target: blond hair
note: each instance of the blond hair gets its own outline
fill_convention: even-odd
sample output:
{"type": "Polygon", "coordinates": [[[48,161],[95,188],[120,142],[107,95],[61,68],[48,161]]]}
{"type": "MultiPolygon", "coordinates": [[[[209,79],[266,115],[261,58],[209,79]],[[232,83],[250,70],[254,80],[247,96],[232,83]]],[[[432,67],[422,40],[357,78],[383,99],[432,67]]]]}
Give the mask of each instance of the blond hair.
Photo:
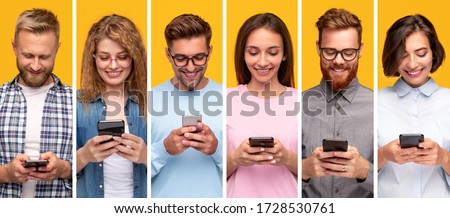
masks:
{"type": "Polygon", "coordinates": [[[59,41],[60,27],[59,22],[55,14],[49,10],[45,9],[34,8],[34,9],[23,11],[19,16],[16,22],[15,31],[14,42],[18,43],[17,42],[19,33],[22,31],[28,31],[34,33],[42,33],[51,31],[55,33],[57,43],[59,41]]]}

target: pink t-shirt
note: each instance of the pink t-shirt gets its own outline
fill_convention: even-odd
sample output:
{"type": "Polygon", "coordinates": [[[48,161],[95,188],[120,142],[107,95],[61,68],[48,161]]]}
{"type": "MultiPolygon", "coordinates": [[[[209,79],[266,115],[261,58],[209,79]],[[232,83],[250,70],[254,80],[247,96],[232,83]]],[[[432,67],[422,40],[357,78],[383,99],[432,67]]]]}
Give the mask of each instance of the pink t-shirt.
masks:
{"type": "MultiPolygon", "coordinates": [[[[291,88],[287,88],[286,92],[278,97],[266,99],[256,97],[249,92],[246,85],[240,85],[236,88],[228,89],[228,99],[227,124],[227,153],[236,149],[242,142],[250,137],[263,136],[269,136],[279,140],[284,147],[298,154],[298,116],[300,109],[299,107],[297,90],[291,88]]],[[[298,191],[297,176],[284,166],[260,165],[255,165],[251,166],[239,166],[227,180],[227,197],[260,198],[284,198],[297,197],[298,191]]]]}

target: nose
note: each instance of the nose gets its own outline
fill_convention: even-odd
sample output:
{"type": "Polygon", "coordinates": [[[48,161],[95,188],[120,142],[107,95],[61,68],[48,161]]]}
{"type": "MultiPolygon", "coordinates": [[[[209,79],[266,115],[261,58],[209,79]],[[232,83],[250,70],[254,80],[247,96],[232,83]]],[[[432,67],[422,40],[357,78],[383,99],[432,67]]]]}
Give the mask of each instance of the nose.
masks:
{"type": "Polygon", "coordinates": [[[268,65],[268,63],[267,58],[265,54],[261,54],[258,61],[258,65],[262,67],[264,67],[268,65]]]}
{"type": "Polygon", "coordinates": [[[408,67],[412,69],[416,68],[418,66],[418,62],[416,61],[414,56],[412,55],[408,58],[407,63],[407,67],[408,67]]]}
{"type": "Polygon", "coordinates": [[[335,64],[344,64],[345,61],[342,56],[342,53],[337,53],[335,59],[333,60],[335,64]]]}
{"type": "Polygon", "coordinates": [[[41,67],[41,65],[39,57],[35,57],[31,64],[30,65],[31,69],[34,71],[39,71],[41,67]]]}
{"type": "Polygon", "coordinates": [[[111,59],[110,62],[109,67],[112,69],[116,69],[118,66],[117,60],[114,58],[115,59],[111,59]]]}
{"type": "Polygon", "coordinates": [[[193,59],[188,59],[188,62],[186,66],[186,69],[191,72],[195,70],[196,67],[193,62],[193,59]]]}

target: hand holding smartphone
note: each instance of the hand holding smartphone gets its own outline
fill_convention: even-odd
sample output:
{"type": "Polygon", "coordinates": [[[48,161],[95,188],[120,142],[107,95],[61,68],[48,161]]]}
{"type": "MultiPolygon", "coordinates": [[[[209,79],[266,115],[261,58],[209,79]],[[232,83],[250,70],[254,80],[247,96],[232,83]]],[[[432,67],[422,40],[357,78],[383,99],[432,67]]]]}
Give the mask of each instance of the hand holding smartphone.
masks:
{"type": "Polygon", "coordinates": [[[322,147],[324,152],[336,151],[340,151],[345,152],[348,150],[348,141],[343,139],[323,139],[322,147]]]}
{"type": "Polygon", "coordinates": [[[419,145],[420,142],[424,142],[424,135],[419,133],[419,134],[414,133],[412,134],[400,134],[399,137],[400,142],[400,146],[402,149],[406,148],[415,147],[420,148],[419,145]]]}
{"type": "Polygon", "coordinates": [[[250,147],[257,147],[270,148],[274,147],[274,141],[273,137],[250,137],[249,140],[250,147]]]}

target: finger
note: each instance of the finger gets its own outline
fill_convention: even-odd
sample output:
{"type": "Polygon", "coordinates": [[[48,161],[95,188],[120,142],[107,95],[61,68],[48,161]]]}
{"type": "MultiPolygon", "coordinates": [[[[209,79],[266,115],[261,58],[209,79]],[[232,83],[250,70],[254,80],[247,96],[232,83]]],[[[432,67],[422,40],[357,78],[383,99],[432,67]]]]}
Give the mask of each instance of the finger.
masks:
{"type": "Polygon", "coordinates": [[[354,155],[355,154],[351,151],[345,152],[335,151],[337,152],[331,152],[333,153],[333,157],[336,157],[344,159],[352,159],[354,155]]]}
{"type": "Polygon", "coordinates": [[[399,149],[398,154],[402,156],[408,155],[413,153],[417,151],[418,150],[417,147],[409,147],[411,148],[407,148],[399,149]]]}
{"type": "Polygon", "coordinates": [[[96,136],[92,138],[88,141],[88,143],[95,144],[99,144],[103,142],[105,142],[111,139],[112,139],[113,136],[111,135],[99,135],[101,136],[96,136]]]}
{"type": "Polygon", "coordinates": [[[30,159],[31,158],[27,155],[23,154],[17,154],[14,159],[19,160],[17,161],[23,162],[30,159]]]}
{"type": "Polygon", "coordinates": [[[321,151],[320,154],[319,152],[317,158],[319,159],[323,159],[327,158],[334,157],[334,152],[325,152],[321,151]]]}
{"type": "Polygon", "coordinates": [[[117,152],[124,153],[130,155],[132,155],[133,154],[135,150],[131,148],[124,146],[117,146],[117,148],[115,148],[119,151],[117,152]]]}
{"type": "Polygon", "coordinates": [[[127,133],[123,133],[121,136],[121,138],[131,140],[137,142],[143,141],[143,139],[142,138],[132,134],[127,133]]]}
{"type": "Polygon", "coordinates": [[[190,126],[186,127],[183,127],[176,129],[176,133],[179,137],[180,136],[184,135],[184,133],[189,132],[195,132],[197,128],[194,126],[190,126]]]}
{"type": "Polygon", "coordinates": [[[185,132],[184,137],[189,140],[194,140],[202,142],[205,142],[205,136],[201,134],[193,133],[186,133],[185,132]]]}
{"type": "Polygon", "coordinates": [[[101,144],[97,147],[100,153],[101,152],[107,150],[108,150],[117,146],[120,145],[120,142],[114,140],[106,143],[101,144]]]}
{"type": "Polygon", "coordinates": [[[207,134],[210,132],[211,132],[211,131],[208,125],[205,124],[201,122],[198,122],[197,125],[197,127],[207,134]]]}
{"type": "Polygon", "coordinates": [[[118,142],[120,146],[117,147],[125,147],[134,148],[132,149],[137,148],[137,145],[135,141],[133,140],[126,139],[119,137],[113,137],[114,140],[118,142]]]}
{"type": "Polygon", "coordinates": [[[247,148],[243,151],[249,154],[269,154],[268,152],[264,152],[268,149],[267,148],[261,147],[249,147],[247,148]]]}
{"type": "Polygon", "coordinates": [[[321,168],[322,167],[329,170],[338,171],[345,171],[345,167],[341,164],[337,164],[326,162],[322,162],[321,164],[321,168]]]}
{"type": "Polygon", "coordinates": [[[53,158],[54,157],[56,157],[54,153],[50,152],[46,152],[41,154],[40,153],[40,158],[38,159],[45,160],[49,160],[53,158]]]}
{"type": "Polygon", "coordinates": [[[349,162],[347,159],[336,157],[329,157],[331,158],[327,158],[321,159],[321,161],[334,164],[344,165],[348,165],[348,161],[349,162]]]}
{"type": "Polygon", "coordinates": [[[348,172],[339,171],[329,170],[325,170],[325,174],[328,175],[332,176],[345,177],[345,176],[347,173],[348,172]]]}

